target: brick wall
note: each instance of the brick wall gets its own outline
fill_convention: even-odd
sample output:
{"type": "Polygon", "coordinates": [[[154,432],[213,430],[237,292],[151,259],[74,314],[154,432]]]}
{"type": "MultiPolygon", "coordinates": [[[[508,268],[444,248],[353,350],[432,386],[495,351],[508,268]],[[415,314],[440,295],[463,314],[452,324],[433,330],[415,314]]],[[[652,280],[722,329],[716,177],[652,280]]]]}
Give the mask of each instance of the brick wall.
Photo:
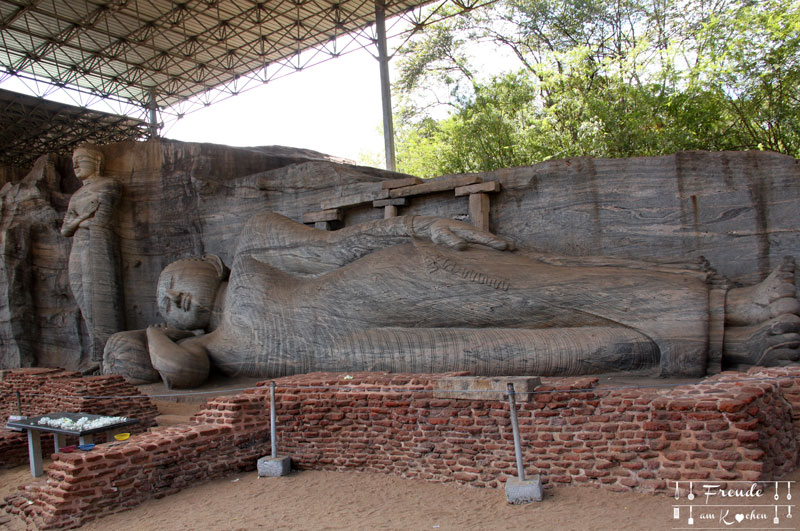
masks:
{"type": "Polygon", "coordinates": [[[268,426],[265,410],[264,393],[254,395],[220,398],[209,401],[206,408],[187,425],[153,428],[146,433],[133,436],[126,442],[100,445],[90,452],[63,453],[53,454],[53,462],[47,469],[47,479],[27,486],[17,494],[6,497],[5,504],[6,511],[20,516],[38,528],[66,528],[77,527],[101,516],[128,509],[152,498],[160,498],[195,484],[243,470],[254,470],[257,458],[269,453],[269,443],[265,439],[268,426]]]}
{"type": "MultiPolygon", "coordinates": [[[[530,402],[517,405],[527,474],[542,474],[543,484],[587,483],[617,491],[667,492],[669,480],[752,480],[780,476],[797,466],[798,439],[791,405],[784,397],[784,392],[800,390],[800,370],[776,369],[766,373],[751,373],[750,378],[792,375],[787,381],[732,381],[736,376],[727,374],[702,384],[672,388],[609,390],[598,388],[596,378],[545,378],[530,402]]],[[[291,456],[296,468],[353,469],[387,472],[402,476],[496,487],[516,473],[512,434],[507,402],[437,399],[418,390],[432,388],[434,378],[359,375],[346,384],[352,392],[303,389],[308,386],[343,386],[341,375],[312,375],[280,379],[277,395],[280,452],[291,456]],[[392,388],[391,392],[371,392],[376,387],[392,388]]]]}
{"type": "MultiPolygon", "coordinates": [[[[19,391],[22,414],[30,417],[55,412],[80,412],[110,416],[125,416],[139,419],[139,424],[130,427],[131,433],[139,433],[154,425],[158,410],[148,397],[141,394],[137,388],[116,375],[81,377],[80,373],[50,368],[26,368],[2,372],[0,383],[0,418],[3,422],[0,426],[0,469],[28,463],[26,434],[4,429],[5,421],[9,415],[18,413],[17,396],[19,391]]],[[[45,435],[41,440],[44,454],[53,452],[53,438],[45,435]]],[[[97,436],[98,441],[103,441],[102,436],[97,436]]],[[[73,441],[68,438],[67,443],[72,445],[73,441]]]]}
{"type": "MultiPolygon", "coordinates": [[[[527,473],[541,473],[544,485],[587,484],[618,491],[673,493],[676,480],[754,481],[776,478],[797,466],[800,396],[800,369],[768,369],[742,374],[724,373],[697,385],[655,389],[603,389],[594,378],[545,378],[530,402],[519,403],[519,418],[527,473]]],[[[442,376],[368,373],[352,373],[352,380],[332,372],[277,379],[278,454],[291,456],[295,468],[376,471],[437,481],[496,487],[516,473],[508,405],[504,401],[442,399],[433,397],[434,382],[442,376]]],[[[33,484],[6,499],[6,510],[40,527],[74,527],[103,515],[127,509],[150,498],[161,497],[201,481],[255,468],[257,458],[268,454],[268,389],[265,384],[236,396],[211,400],[187,425],[153,429],[118,446],[100,445],[89,453],[55,454],[46,481],[33,484]]]]}

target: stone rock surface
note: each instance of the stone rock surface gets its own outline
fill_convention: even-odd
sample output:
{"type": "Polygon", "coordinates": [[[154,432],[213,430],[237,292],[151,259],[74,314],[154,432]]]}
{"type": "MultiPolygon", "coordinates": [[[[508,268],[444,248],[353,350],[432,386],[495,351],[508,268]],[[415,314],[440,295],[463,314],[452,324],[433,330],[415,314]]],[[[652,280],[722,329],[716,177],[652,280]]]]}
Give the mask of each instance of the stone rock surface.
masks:
{"type": "MultiPolygon", "coordinates": [[[[713,268],[736,284],[751,285],[763,279],[788,255],[800,256],[800,185],[800,167],[794,158],[770,153],[720,153],[690,152],[661,157],[626,159],[575,158],[486,173],[477,177],[502,184],[501,192],[491,195],[489,230],[513,241],[525,253],[547,252],[580,259],[597,256],[675,264],[683,268],[703,255],[713,268]]],[[[372,197],[382,182],[406,176],[337,162],[317,153],[273,148],[237,148],[161,140],[103,146],[107,174],[120,182],[122,189],[116,230],[120,245],[125,327],[134,331],[162,321],[156,298],[156,285],[160,271],[175,259],[212,253],[232,265],[237,237],[250,217],[269,210],[298,221],[332,202],[346,204],[353,197],[372,197]]],[[[38,365],[77,368],[88,354],[86,326],[69,291],[66,268],[71,243],[57,232],[71,194],[79,186],[66,160],[45,156],[24,179],[7,184],[0,192],[3,294],[0,306],[1,367],[38,365]]],[[[448,190],[410,197],[398,213],[469,219],[469,200],[448,190]]],[[[374,208],[370,202],[342,209],[341,227],[383,218],[383,208],[374,208]]]]}
{"type": "Polygon", "coordinates": [[[89,335],[89,358],[99,366],[106,343],[111,334],[124,330],[124,301],[120,275],[116,212],[121,193],[121,186],[115,179],[104,176],[102,172],[103,154],[95,145],[83,145],[73,152],[73,167],[75,174],[82,182],[82,186],[71,196],[61,229],[61,234],[72,239],[68,270],[71,291],[79,307],[89,335]]]}

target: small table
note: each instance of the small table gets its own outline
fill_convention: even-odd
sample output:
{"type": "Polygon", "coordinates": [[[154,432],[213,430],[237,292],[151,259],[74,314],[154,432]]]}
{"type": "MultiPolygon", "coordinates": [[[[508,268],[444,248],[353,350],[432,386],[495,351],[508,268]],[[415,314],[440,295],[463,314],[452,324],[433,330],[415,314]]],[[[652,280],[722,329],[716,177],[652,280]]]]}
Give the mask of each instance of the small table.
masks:
{"type": "Polygon", "coordinates": [[[67,435],[78,436],[80,444],[92,444],[94,434],[106,432],[110,436],[120,432],[124,427],[137,424],[138,420],[132,418],[97,428],[81,431],[69,430],[38,424],[39,420],[46,416],[52,419],[68,418],[76,422],[83,417],[87,417],[90,421],[106,417],[106,416],[81,413],[58,412],[39,416],[24,420],[11,421],[6,424],[6,428],[14,428],[27,430],[30,468],[33,477],[43,476],[42,456],[40,432],[48,432],[54,434],[54,449],[57,453],[65,444],[67,435]]]}

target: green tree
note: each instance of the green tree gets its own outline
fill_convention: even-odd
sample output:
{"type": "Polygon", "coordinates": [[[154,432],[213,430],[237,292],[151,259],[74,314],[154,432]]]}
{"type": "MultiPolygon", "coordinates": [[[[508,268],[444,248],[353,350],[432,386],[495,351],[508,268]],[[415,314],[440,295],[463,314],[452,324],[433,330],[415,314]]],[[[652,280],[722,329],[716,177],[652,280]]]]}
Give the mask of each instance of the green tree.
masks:
{"type": "Polygon", "coordinates": [[[800,1],[765,0],[757,3],[728,0],[691,0],[679,3],[672,0],[584,0],[570,3],[551,0],[508,0],[422,33],[400,57],[401,77],[395,88],[400,92],[398,159],[401,170],[421,175],[490,170],[499,167],[533,163],[555,157],[586,155],[614,157],[663,154],[688,149],[768,149],[797,156],[800,151],[798,101],[800,42],[800,1]],[[488,44],[509,50],[518,61],[514,72],[481,80],[469,53],[488,44]]]}

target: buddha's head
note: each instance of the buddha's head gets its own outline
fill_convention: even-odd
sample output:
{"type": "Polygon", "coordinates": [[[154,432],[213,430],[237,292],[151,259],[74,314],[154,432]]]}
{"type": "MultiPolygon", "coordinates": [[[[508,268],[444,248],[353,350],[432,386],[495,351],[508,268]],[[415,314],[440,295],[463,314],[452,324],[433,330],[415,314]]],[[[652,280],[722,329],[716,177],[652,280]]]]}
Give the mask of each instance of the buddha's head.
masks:
{"type": "Polygon", "coordinates": [[[82,180],[95,176],[99,176],[101,171],[104,157],[102,152],[94,144],[83,144],[74,150],[72,158],[73,162],[73,167],[76,177],[82,180]]]}
{"type": "Polygon", "coordinates": [[[158,280],[157,295],[159,309],[168,326],[185,330],[205,329],[209,326],[216,297],[222,281],[227,277],[228,270],[217,255],[205,255],[201,257],[178,260],[168,265],[162,272],[158,280]]]}

